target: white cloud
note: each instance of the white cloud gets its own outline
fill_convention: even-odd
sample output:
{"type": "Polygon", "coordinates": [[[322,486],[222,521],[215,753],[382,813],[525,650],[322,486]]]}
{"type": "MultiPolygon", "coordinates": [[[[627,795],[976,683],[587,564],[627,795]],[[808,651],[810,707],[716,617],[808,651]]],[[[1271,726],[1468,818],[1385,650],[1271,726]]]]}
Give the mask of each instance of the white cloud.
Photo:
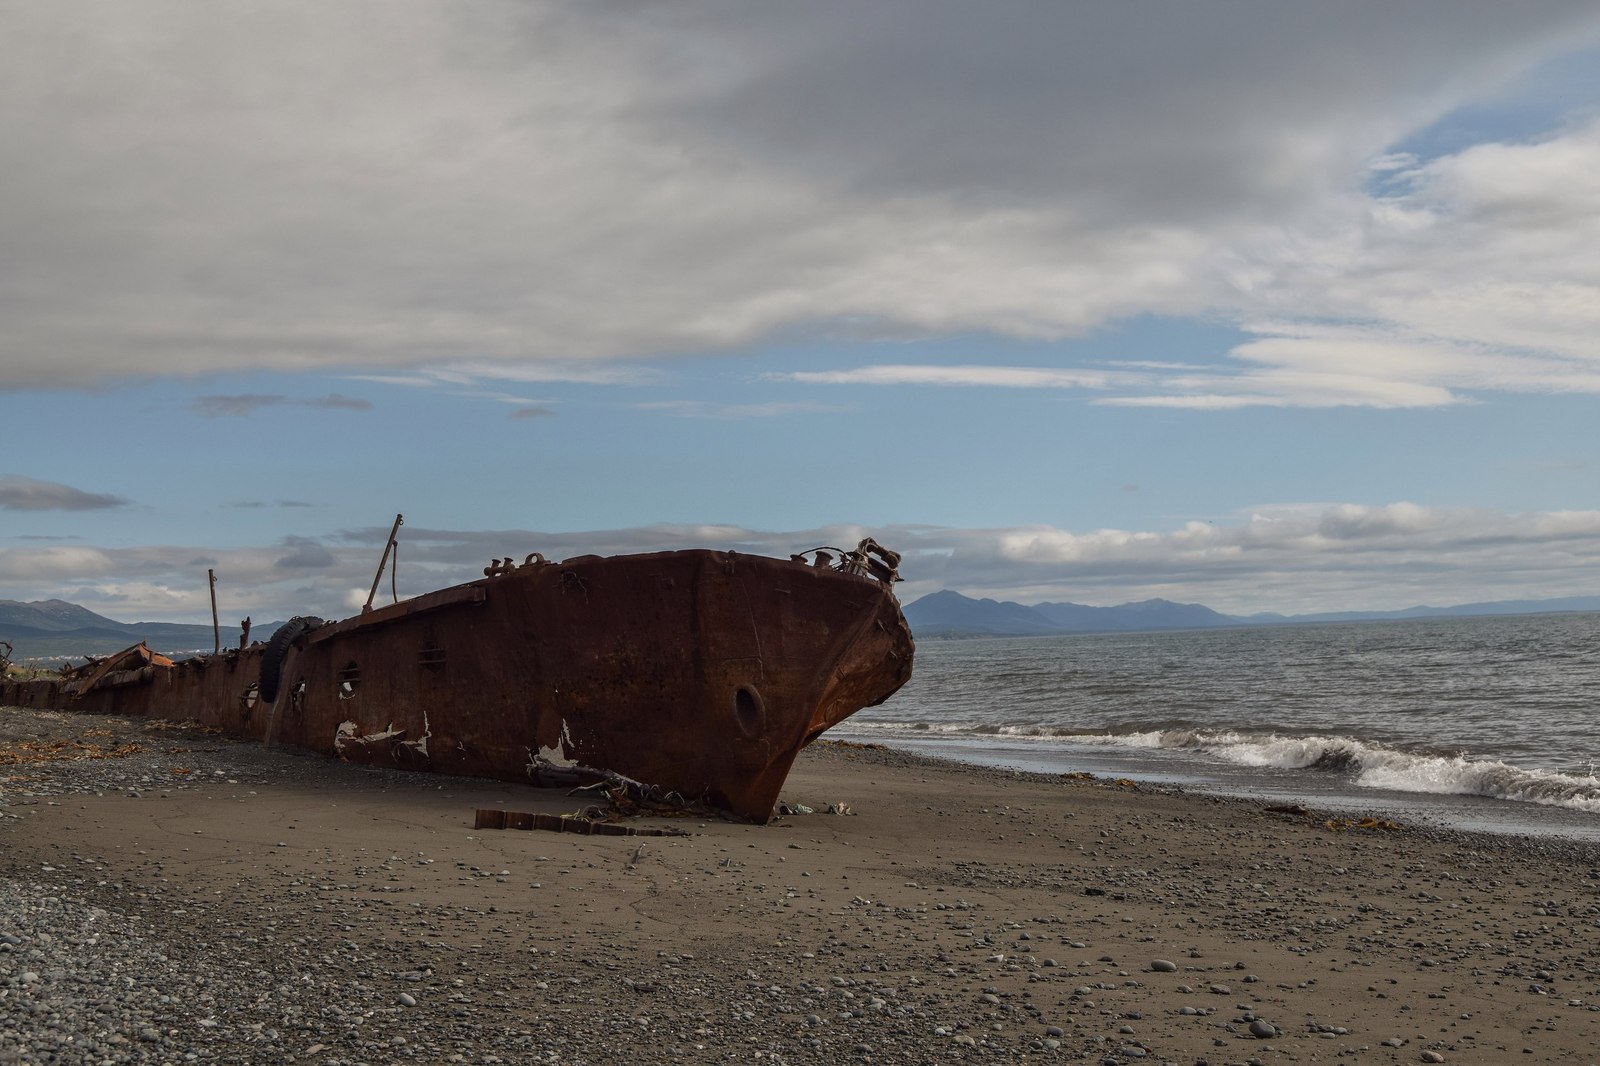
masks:
{"type": "Polygon", "coordinates": [[[356,380],[388,385],[416,388],[431,388],[436,386],[440,383],[437,378],[422,374],[352,374],[347,376],[349,380],[356,380]]]}
{"type": "MultiPolygon", "coordinates": [[[[367,368],[388,381],[636,381],[640,372],[616,362],[743,345],[802,331],[905,335],[978,331],[1038,339],[1070,336],[1123,316],[1213,311],[1380,322],[1416,334],[1584,359],[1593,330],[1591,133],[1575,129],[1537,146],[1487,146],[1439,162],[1382,157],[1398,138],[1547,57],[1592,39],[1597,19],[1589,3],[1346,5],[1167,5],[1157,34],[1137,5],[1022,5],[1000,10],[957,3],[685,4],[660,12],[535,3],[198,5],[152,1],[133,5],[16,4],[0,12],[0,271],[0,387],[92,384],[120,378],[257,369],[367,368]],[[1352,193],[1376,168],[1409,191],[1382,203],[1352,193]]],[[[1442,402],[1457,384],[1367,372],[1371,384],[1332,385],[1341,402],[1442,402]]],[[[1198,387],[1206,395],[1296,404],[1330,385],[1284,378],[1198,387]]],[[[1576,365],[1547,387],[1582,387],[1576,365]]],[[[1531,388],[1522,363],[1499,379],[1531,388]]]]}
{"type": "Polygon", "coordinates": [[[1321,504],[1259,508],[1232,521],[1190,522],[1169,531],[1102,530],[1079,533],[1047,527],[1008,530],[936,531],[931,535],[948,553],[931,582],[917,574],[916,540],[894,545],[912,550],[903,571],[917,579],[916,589],[941,583],[972,594],[1028,602],[1067,600],[1105,605],[1158,596],[1240,613],[1272,610],[1290,613],[1353,609],[1397,609],[1420,604],[1443,605],[1490,600],[1600,594],[1600,587],[1574,586],[1571,575],[1600,565],[1600,511],[1509,514],[1473,509],[1441,509],[1399,503],[1383,506],[1321,504]]]}
{"type": "Polygon", "coordinates": [[[297,406],[315,409],[364,411],[372,409],[372,404],[367,401],[338,394],[309,398],[293,398],[275,394],[238,394],[234,395],[205,395],[197,397],[190,405],[191,410],[208,418],[227,417],[246,417],[264,408],[282,406],[297,406]]]}
{"type": "Polygon", "coordinates": [[[1226,362],[1182,367],[1143,361],[1136,372],[1030,367],[877,366],[789,375],[808,383],[1091,389],[1091,401],[1102,405],[1218,409],[1255,406],[1404,408],[1469,404],[1495,392],[1600,394],[1600,216],[1600,119],[1524,144],[1482,144],[1424,163],[1392,157],[1382,164],[1403,177],[1400,191],[1377,196],[1353,191],[1328,199],[1295,230],[1244,231],[1216,251],[1237,290],[1213,305],[1232,308],[1253,338],[1230,349],[1226,362]]]}
{"type": "Polygon", "coordinates": [[[116,565],[113,554],[93,547],[60,546],[52,547],[0,549],[0,585],[59,587],[61,582],[75,582],[111,573],[116,565]]]}
{"type": "Polygon", "coordinates": [[[1592,254],[1600,236],[1600,121],[1593,120],[1534,143],[1480,145],[1408,168],[1404,190],[1386,197],[1349,201],[1292,248],[1257,245],[1240,253],[1262,277],[1239,302],[1242,310],[1281,318],[1249,327],[1262,338],[1234,349],[1234,357],[1264,368],[1244,371],[1244,378],[1287,370],[1336,371],[1365,379],[1377,390],[1416,388],[1436,390],[1440,403],[1466,392],[1600,392],[1600,261],[1592,254]]]}
{"type": "Polygon", "coordinates": [[[722,420],[758,419],[801,415],[837,413],[850,409],[842,406],[800,401],[778,401],[762,403],[731,404],[696,400],[676,400],[647,402],[634,405],[637,409],[661,411],[687,418],[722,420]]]}
{"type": "Polygon", "coordinates": [[[484,381],[506,381],[524,383],[561,383],[621,386],[658,384],[666,379],[666,375],[656,368],[613,364],[580,364],[556,362],[539,363],[519,362],[497,363],[474,361],[425,366],[410,374],[349,374],[348,379],[398,386],[424,388],[447,386],[472,386],[484,381]]]}
{"type": "Polygon", "coordinates": [[[1156,372],[1157,363],[1147,372],[1004,366],[883,365],[838,370],[770,375],[807,384],[903,386],[926,385],[983,388],[1082,390],[1091,393],[1090,403],[1109,406],[1225,409],[1249,406],[1302,406],[1432,407],[1471,402],[1445,387],[1417,381],[1397,380],[1393,367],[1363,371],[1362,363],[1382,363],[1386,350],[1398,356],[1396,364],[1419,353],[1384,339],[1367,345],[1356,339],[1319,342],[1301,339],[1280,345],[1274,337],[1240,346],[1233,351],[1239,358],[1281,364],[1243,372],[1227,366],[1165,366],[1166,372],[1156,372]],[[1344,350],[1351,354],[1347,364],[1338,357],[1344,350]]]}
{"type": "Polygon", "coordinates": [[[1145,376],[1122,372],[1005,366],[963,365],[877,365],[838,371],[804,371],[772,376],[809,384],[932,385],[1016,388],[1062,388],[1105,389],[1113,383],[1129,383],[1142,380],[1145,376]]]}
{"type": "Polygon", "coordinates": [[[655,368],[612,364],[581,364],[556,362],[538,363],[497,363],[474,361],[454,363],[439,367],[426,368],[425,372],[439,380],[467,383],[485,380],[510,381],[524,383],[567,383],[601,385],[642,385],[659,383],[666,378],[663,372],[655,368]]]}

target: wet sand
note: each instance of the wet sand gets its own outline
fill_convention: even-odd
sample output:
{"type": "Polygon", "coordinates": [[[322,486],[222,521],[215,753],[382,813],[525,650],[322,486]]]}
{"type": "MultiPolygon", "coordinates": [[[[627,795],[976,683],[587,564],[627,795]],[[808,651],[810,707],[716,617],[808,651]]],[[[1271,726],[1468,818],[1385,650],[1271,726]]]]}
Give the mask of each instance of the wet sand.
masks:
{"type": "Polygon", "coordinates": [[[1600,854],[1585,844],[1407,829],[1330,829],[1319,816],[1269,812],[1259,804],[1069,778],[960,767],[879,750],[820,743],[801,756],[784,797],[817,808],[842,801],[855,813],[791,815],[763,828],[708,819],[642,819],[633,824],[688,829],[689,837],[610,837],[472,828],[475,807],[563,814],[585,804],[558,791],[383,772],[117,720],[0,711],[0,936],[16,941],[0,958],[0,1061],[387,1062],[850,1061],[1019,1060],[1200,1063],[1596,1062],[1600,1057],[1600,854]],[[87,726],[108,731],[95,744],[137,743],[142,750],[120,758],[4,763],[3,753],[87,726]]]}

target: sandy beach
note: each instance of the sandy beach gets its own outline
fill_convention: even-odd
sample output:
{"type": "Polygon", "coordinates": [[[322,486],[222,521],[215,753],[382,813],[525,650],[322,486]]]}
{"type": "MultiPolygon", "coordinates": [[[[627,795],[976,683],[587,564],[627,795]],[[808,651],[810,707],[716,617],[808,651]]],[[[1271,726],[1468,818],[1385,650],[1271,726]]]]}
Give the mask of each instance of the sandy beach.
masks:
{"type": "Polygon", "coordinates": [[[1096,779],[963,768],[877,749],[822,743],[802,754],[783,796],[818,810],[845,803],[851,814],[793,814],[761,827],[704,818],[642,818],[632,825],[681,828],[688,836],[648,837],[473,829],[475,808],[567,814],[588,804],[561,791],[385,772],[133,720],[0,710],[0,1062],[732,1062],[1063,1060],[1114,1063],[1588,1063],[1600,1060],[1600,854],[1582,844],[1404,828],[1329,827],[1326,816],[1096,779]]]}

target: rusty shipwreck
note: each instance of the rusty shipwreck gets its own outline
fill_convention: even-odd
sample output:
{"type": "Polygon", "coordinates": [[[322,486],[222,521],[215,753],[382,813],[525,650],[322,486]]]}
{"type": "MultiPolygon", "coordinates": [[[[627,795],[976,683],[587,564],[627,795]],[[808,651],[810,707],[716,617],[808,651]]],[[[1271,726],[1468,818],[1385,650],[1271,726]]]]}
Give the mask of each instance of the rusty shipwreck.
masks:
{"type": "Polygon", "coordinates": [[[176,661],[139,646],[55,678],[0,682],[0,704],[198,721],[233,735],[295,746],[361,763],[516,781],[536,779],[542,767],[573,765],[602,770],[760,822],[768,821],[795,755],[822,732],[862,708],[880,703],[909,680],[914,641],[892,590],[899,557],[868,539],[851,551],[814,549],[786,560],[706,549],[564,560],[496,560],[482,578],[332,622],[296,617],[264,643],[176,661]]]}

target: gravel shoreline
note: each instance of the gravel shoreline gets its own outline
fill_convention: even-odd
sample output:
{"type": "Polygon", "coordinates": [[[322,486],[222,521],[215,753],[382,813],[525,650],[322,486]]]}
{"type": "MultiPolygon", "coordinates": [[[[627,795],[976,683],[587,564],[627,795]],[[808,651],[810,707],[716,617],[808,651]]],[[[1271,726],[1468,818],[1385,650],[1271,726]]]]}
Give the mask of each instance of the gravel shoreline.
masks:
{"type": "Polygon", "coordinates": [[[735,1061],[820,1062],[1030,1061],[1272,1063],[1347,1056],[1362,1062],[1593,1062],[1597,1035],[1600,851],[1582,842],[1409,828],[1402,834],[1327,832],[1314,817],[1269,814],[1251,801],[951,764],[881,749],[821,744],[805,753],[785,794],[809,802],[848,799],[860,815],[789,817],[768,828],[692,821],[687,840],[470,833],[472,806],[575,810],[559,792],[369,769],[128,719],[0,709],[0,749],[37,756],[54,743],[140,749],[117,757],[0,762],[0,1063],[270,1063],[735,1061]]]}

